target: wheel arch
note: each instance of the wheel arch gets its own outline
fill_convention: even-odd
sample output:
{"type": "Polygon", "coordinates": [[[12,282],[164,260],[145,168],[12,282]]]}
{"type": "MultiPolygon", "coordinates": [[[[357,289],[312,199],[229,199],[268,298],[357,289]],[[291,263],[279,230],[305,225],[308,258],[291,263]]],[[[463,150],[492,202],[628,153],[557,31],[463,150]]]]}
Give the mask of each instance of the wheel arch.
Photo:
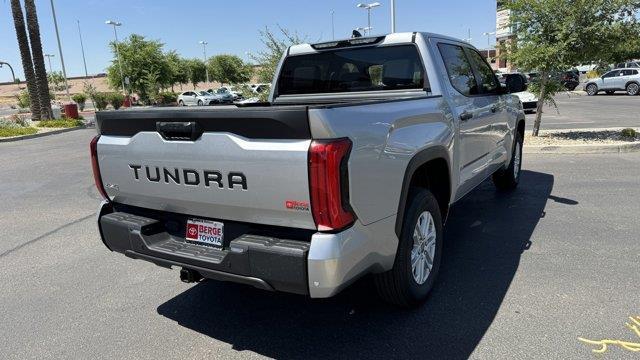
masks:
{"type": "Polygon", "coordinates": [[[451,183],[451,172],[449,151],[443,146],[435,146],[420,151],[414,155],[406,168],[402,185],[395,226],[396,235],[400,237],[405,214],[410,194],[411,187],[422,187],[430,190],[438,201],[443,221],[445,221],[449,208],[452,188],[451,183]]]}

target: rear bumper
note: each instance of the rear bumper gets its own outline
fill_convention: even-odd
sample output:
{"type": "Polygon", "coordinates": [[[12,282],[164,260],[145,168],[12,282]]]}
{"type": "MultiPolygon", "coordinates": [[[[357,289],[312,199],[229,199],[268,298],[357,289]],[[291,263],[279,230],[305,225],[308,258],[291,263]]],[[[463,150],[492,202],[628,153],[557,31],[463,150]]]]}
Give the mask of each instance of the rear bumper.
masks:
{"type": "Polygon", "coordinates": [[[363,226],[358,223],[343,232],[331,234],[323,233],[312,234],[308,240],[290,239],[245,233],[226,243],[223,250],[189,243],[182,238],[166,231],[167,226],[161,219],[112,210],[110,204],[103,203],[98,216],[98,224],[103,242],[110,250],[122,253],[131,258],[144,260],[168,268],[175,266],[198,271],[204,278],[242,283],[266,290],[274,290],[306,295],[316,298],[331,297],[361,276],[369,272],[378,272],[390,269],[393,264],[397,242],[385,237],[383,242],[377,241],[373,234],[380,233],[379,225],[392,230],[395,217],[380,222],[373,228],[363,226]]]}
{"type": "Polygon", "coordinates": [[[533,110],[537,108],[537,101],[532,101],[528,102],[522,102],[524,111],[525,110],[533,110]]]}

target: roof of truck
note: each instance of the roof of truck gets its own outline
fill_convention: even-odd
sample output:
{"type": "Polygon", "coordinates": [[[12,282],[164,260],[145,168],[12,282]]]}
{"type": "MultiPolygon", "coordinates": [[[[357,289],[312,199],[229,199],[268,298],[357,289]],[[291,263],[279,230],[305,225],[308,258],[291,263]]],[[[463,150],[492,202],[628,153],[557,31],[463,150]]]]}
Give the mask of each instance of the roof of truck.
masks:
{"type": "MultiPolygon", "coordinates": [[[[419,34],[425,38],[437,38],[459,42],[464,42],[463,40],[448,36],[429,32],[403,32],[399,33],[394,33],[363,37],[355,39],[362,40],[383,38],[383,40],[377,43],[386,45],[391,44],[413,43],[415,34],[419,34]]],[[[288,55],[298,55],[318,52],[313,46],[324,44],[338,43],[346,41],[355,40],[352,38],[345,38],[311,44],[310,43],[294,45],[289,48],[288,55]]]]}

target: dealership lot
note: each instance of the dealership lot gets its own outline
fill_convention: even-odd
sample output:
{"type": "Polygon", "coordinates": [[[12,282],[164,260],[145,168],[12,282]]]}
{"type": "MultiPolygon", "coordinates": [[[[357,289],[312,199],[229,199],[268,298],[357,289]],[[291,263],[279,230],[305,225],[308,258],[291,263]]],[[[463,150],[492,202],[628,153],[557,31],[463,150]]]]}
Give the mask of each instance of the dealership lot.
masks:
{"type": "MultiPolygon", "coordinates": [[[[334,299],[318,300],[210,281],[195,285],[179,283],[178,271],[169,271],[141,261],[133,261],[105,249],[96,230],[94,213],[99,201],[90,171],[87,145],[95,130],[83,130],[32,140],[0,144],[0,229],[0,258],[5,269],[0,276],[0,304],[4,325],[0,329],[2,358],[263,358],[381,357],[426,358],[590,358],[592,348],[577,338],[639,340],[623,325],[629,316],[640,314],[637,292],[640,252],[637,193],[640,174],[640,153],[615,155],[527,156],[520,189],[511,195],[497,193],[489,181],[464,199],[452,212],[446,232],[445,258],[439,281],[428,303],[414,311],[398,310],[379,301],[365,279],[334,299]]],[[[632,354],[612,346],[609,355],[619,359],[632,354]]]]}
{"type": "MultiPolygon", "coordinates": [[[[542,129],[570,129],[624,127],[640,127],[640,96],[629,96],[621,92],[611,95],[600,94],[596,96],[588,96],[583,91],[569,93],[561,93],[555,96],[558,107],[558,111],[552,107],[545,106],[542,122],[542,129]]],[[[527,128],[531,129],[535,118],[535,114],[527,114],[527,128]]]]}

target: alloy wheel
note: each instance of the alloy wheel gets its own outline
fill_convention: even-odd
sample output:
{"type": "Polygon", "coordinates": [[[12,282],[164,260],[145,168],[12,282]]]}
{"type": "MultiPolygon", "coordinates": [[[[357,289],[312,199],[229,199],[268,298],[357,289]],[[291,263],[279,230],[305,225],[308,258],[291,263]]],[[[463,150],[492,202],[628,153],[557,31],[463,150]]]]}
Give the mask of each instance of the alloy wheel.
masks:
{"type": "Polygon", "coordinates": [[[411,252],[411,266],[414,279],[418,285],[424,284],[428,278],[433,267],[435,256],[437,232],[434,220],[430,212],[424,211],[418,218],[413,235],[413,248],[411,252]]]}

